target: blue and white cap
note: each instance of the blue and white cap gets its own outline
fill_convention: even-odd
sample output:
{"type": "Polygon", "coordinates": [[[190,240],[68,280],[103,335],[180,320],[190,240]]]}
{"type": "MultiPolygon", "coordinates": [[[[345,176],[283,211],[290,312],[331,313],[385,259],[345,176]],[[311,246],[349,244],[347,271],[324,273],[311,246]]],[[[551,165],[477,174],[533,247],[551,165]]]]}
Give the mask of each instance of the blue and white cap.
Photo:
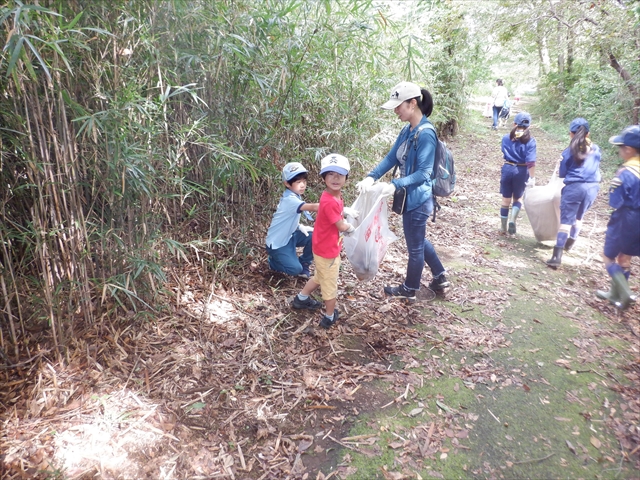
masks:
{"type": "Polygon", "coordinates": [[[321,159],[321,168],[320,173],[321,175],[326,172],[335,172],[347,176],[350,170],[350,166],[349,162],[347,158],[339,154],[330,154],[321,159]]]}
{"type": "Polygon", "coordinates": [[[288,182],[297,175],[301,173],[308,173],[307,169],[299,162],[292,162],[285,165],[282,171],[282,177],[283,181],[288,182]]]}

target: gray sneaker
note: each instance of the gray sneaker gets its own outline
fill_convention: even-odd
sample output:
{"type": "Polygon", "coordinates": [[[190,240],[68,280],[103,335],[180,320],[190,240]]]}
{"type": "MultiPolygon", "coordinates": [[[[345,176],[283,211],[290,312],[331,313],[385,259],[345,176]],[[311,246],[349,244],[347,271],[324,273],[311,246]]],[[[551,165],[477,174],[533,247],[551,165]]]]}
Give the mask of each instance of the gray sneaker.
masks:
{"type": "Polygon", "coordinates": [[[444,274],[441,274],[439,277],[435,278],[430,282],[429,287],[432,291],[437,292],[443,291],[444,289],[449,287],[450,283],[446,278],[444,274]]]}
{"type": "Polygon", "coordinates": [[[304,301],[299,299],[298,295],[295,295],[291,303],[292,308],[297,309],[301,309],[316,310],[322,308],[322,303],[314,299],[310,296],[304,301]]]}
{"type": "Polygon", "coordinates": [[[403,284],[397,287],[385,286],[384,291],[386,295],[397,297],[404,299],[410,302],[416,302],[416,294],[414,290],[407,289],[403,284]]]}

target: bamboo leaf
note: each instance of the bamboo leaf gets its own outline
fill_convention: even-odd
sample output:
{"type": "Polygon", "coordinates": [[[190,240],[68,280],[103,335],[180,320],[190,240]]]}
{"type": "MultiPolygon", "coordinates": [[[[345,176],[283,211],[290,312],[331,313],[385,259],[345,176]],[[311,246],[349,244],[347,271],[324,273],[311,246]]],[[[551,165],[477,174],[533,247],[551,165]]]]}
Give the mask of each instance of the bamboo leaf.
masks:
{"type": "MultiPolygon", "coordinates": [[[[52,80],[49,70],[45,62],[40,55],[38,51],[30,41],[25,37],[25,41],[34,55],[35,55],[39,62],[41,67],[49,80],[52,80]]],[[[42,40],[36,37],[29,35],[26,36],[32,38],[42,41],[42,40]]],[[[35,72],[33,72],[33,69],[30,69],[33,73],[35,80],[35,72]]]]}
{"type": "Polygon", "coordinates": [[[80,20],[84,13],[84,11],[79,12],[70,23],[63,28],[66,30],[68,30],[73,29],[78,22],[80,20]]]}
{"type": "MultiPolygon", "coordinates": [[[[23,50],[22,49],[25,38],[21,36],[16,40],[16,44],[13,49],[7,69],[6,77],[10,76],[9,75],[14,73],[15,67],[18,60],[22,54],[23,50]]],[[[11,37],[12,42],[15,37],[15,35],[11,37]]]]}

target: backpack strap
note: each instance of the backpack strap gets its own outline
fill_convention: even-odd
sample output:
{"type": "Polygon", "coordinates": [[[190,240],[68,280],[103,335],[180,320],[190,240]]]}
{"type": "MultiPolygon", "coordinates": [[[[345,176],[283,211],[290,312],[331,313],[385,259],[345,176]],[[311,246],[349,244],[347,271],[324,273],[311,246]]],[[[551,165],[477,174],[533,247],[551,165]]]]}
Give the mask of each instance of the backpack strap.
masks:
{"type": "MultiPolygon", "coordinates": [[[[437,132],[434,126],[430,123],[427,123],[419,127],[414,137],[414,148],[418,149],[417,148],[417,139],[420,132],[421,131],[426,128],[433,130],[436,136],[436,149],[437,147],[438,139],[437,132]]],[[[436,219],[437,212],[441,209],[441,207],[437,200],[435,194],[434,196],[432,191],[433,211],[432,222],[435,223],[436,219]]]]}
{"type": "Polygon", "coordinates": [[[434,127],[431,123],[427,123],[422,125],[417,128],[412,139],[414,150],[417,150],[417,143],[420,132],[426,128],[433,130],[436,135],[436,141],[437,139],[437,132],[434,127]]]}

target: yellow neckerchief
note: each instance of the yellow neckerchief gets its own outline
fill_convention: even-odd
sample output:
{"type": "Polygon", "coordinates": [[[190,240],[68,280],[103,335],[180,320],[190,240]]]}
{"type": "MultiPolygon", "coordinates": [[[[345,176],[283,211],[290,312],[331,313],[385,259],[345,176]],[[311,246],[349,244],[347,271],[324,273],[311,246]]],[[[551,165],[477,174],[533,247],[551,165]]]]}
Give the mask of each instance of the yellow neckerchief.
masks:
{"type": "Polygon", "coordinates": [[[625,167],[630,171],[637,177],[640,178],[640,156],[635,156],[625,162],[623,165],[625,167]]]}

